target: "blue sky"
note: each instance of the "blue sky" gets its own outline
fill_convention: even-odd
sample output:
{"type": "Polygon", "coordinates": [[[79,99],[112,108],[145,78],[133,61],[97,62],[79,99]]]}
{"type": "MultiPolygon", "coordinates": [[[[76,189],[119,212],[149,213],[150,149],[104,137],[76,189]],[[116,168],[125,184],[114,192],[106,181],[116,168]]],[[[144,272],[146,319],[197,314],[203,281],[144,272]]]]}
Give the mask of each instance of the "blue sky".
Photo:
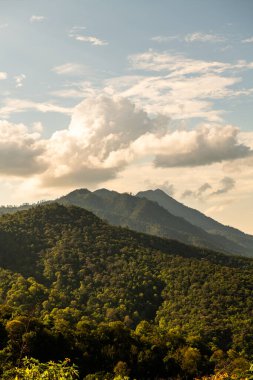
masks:
{"type": "Polygon", "coordinates": [[[233,225],[252,233],[253,201],[252,153],[253,149],[252,103],[253,95],[253,2],[249,0],[176,0],[127,0],[43,0],[1,1],[0,30],[1,57],[0,62],[0,204],[15,203],[53,198],[77,187],[99,188],[104,187],[133,192],[149,188],[162,187],[180,201],[197,208],[224,223],[233,225]],[[245,217],[238,220],[238,212],[245,217]]]}

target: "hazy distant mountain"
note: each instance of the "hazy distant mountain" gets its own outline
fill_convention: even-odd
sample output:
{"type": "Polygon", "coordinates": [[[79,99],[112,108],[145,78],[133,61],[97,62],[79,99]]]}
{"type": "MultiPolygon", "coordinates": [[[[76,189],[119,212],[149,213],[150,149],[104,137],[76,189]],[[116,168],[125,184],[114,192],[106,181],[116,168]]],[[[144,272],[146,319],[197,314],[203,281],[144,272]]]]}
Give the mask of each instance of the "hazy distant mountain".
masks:
{"type": "Polygon", "coordinates": [[[154,190],[150,190],[139,192],[136,196],[141,198],[145,198],[150,200],[156,202],[167,210],[174,215],[183,218],[196,226],[200,227],[210,234],[220,235],[241,246],[245,253],[250,256],[253,256],[253,235],[246,234],[239,230],[232,227],[226,226],[220,223],[200,212],[192,208],[188,207],[177,201],[167,194],[159,189],[154,190]]]}
{"type": "Polygon", "coordinates": [[[67,205],[73,205],[81,207],[91,211],[101,218],[106,219],[110,224],[128,227],[134,230],[175,240],[196,246],[208,248],[234,254],[249,254],[245,249],[238,244],[230,241],[225,237],[218,235],[210,234],[201,228],[192,224],[188,221],[179,216],[175,216],[157,203],[144,198],[133,196],[126,193],[121,194],[114,191],[110,191],[106,189],[101,189],[91,192],[86,189],[80,189],[74,191],[63,197],[57,199],[57,202],[67,205]]]}
{"type": "Polygon", "coordinates": [[[6,206],[0,206],[0,215],[8,214],[12,214],[18,212],[16,211],[21,211],[29,209],[33,207],[33,205],[28,203],[25,203],[19,206],[10,206],[12,205],[6,206]]]}

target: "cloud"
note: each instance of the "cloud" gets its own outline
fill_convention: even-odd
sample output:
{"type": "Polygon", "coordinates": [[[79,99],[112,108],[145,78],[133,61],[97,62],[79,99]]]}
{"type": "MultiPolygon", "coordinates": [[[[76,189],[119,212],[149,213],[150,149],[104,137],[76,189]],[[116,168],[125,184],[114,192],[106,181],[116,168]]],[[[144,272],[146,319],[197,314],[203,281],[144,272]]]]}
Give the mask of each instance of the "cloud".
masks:
{"type": "MultiPolygon", "coordinates": [[[[31,131],[25,126],[3,122],[0,149],[2,166],[0,170],[7,175],[24,175],[37,174],[42,187],[67,187],[101,183],[115,178],[127,168],[139,162],[155,163],[157,171],[165,168],[209,165],[219,162],[238,159],[252,155],[252,151],[246,144],[238,142],[238,131],[235,127],[227,125],[203,125],[194,130],[176,130],[171,127],[169,118],[161,115],[151,117],[142,109],[127,99],[117,96],[93,95],[84,100],[72,110],[71,119],[68,128],[56,131],[48,139],[41,139],[40,132],[44,129],[40,122],[33,125],[31,131]]],[[[46,105],[31,104],[16,103],[20,110],[31,106],[42,107],[43,112],[48,110],[46,105]]],[[[161,186],[167,193],[174,194],[174,186],[166,180],[161,186]]],[[[199,196],[209,189],[207,183],[198,189],[199,196]]],[[[10,106],[15,108],[15,102],[10,106]]]]}
{"type": "Polygon", "coordinates": [[[248,146],[238,143],[237,137],[239,130],[231,125],[221,126],[203,126],[191,131],[176,131],[170,135],[170,137],[167,141],[166,148],[169,153],[158,154],[155,159],[155,165],[158,167],[191,167],[203,165],[209,165],[218,162],[222,162],[228,160],[234,160],[240,158],[252,156],[253,152],[248,146]]]}
{"type": "MultiPolygon", "coordinates": [[[[253,151],[246,145],[237,141],[238,129],[229,125],[204,125],[194,130],[170,130],[170,118],[158,116],[150,118],[147,113],[125,98],[117,97],[108,97],[99,95],[88,98],[75,107],[68,129],[58,131],[54,133],[48,142],[47,159],[55,163],[47,173],[45,181],[56,183],[55,177],[62,184],[62,178],[73,177],[81,179],[80,173],[86,173],[90,169],[111,178],[127,166],[139,160],[154,160],[156,167],[182,167],[208,165],[219,162],[251,156],[253,151]],[[75,177],[75,172],[79,174],[75,177]]],[[[203,192],[207,189],[202,187],[198,192],[203,192]]],[[[165,183],[168,189],[170,184],[165,183]]]]}
{"type": "Polygon", "coordinates": [[[219,42],[223,42],[226,40],[225,37],[219,35],[206,33],[196,32],[195,33],[187,34],[184,38],[185,41],[188,42],[212,42],[216,43],[219,42]]]}
{"type": "Polygon", "coordinates": [[[0,117],[5,118],[9,118],[11,114],[25,112],[32,109],[43,113],[51,112],[62,113],[67,115],[71,115],[72,109],[60,106],[50,103],[38,103],[30,100],[22,99],[7,99],[4,101],[4,105],[0,108],[0,117]]]}
{"type": "Polygon", "coordinates": [[[190,33],[186,35],[182,35],[166,36],[160,35],[152,37],[151,40],[155,42],[162,43],[170,42],[174,40],[178,40],[178,41],[190,43],[195,42],[203,42],[201,43],[208,42],[215,43],[227,41],[225,37],[220,35],[210,33],[194,32],[195,33],[190,33]]]}
{"type": "Polygon", "coordinates": [[[220,74],[226,71],[231,70],[249,69],[253,69],[253,62],[248,62],[244,60],[240,60],[233,64],[231,63],[226,63],[218,61],[212,61],[200,60],[189,58],[181,54],[170,54],[166,52],[161,53],[150,50],[149,51],[142,53],[131,55],[129,57],[129,62],[133,69],[140,70],[145,70],[157,72],[164,71],[171,77],[173,76],[195,74],[202,74],[211,73],[220,74]]]}
{"type": "Polygon", "coordinates": [[[43,177],[43,183],[49,186],[64,186],[64,183],[72,183],[81,184],[93,182],[99,182],[114,178],[118,172],[127,164],[128,158],[120,157],[120,160],[110,160],[110,155],[115,152],[123,148],[127,148],[131,142],[137,138],[147,130],[151,129],[155,123],[149,119],[146,113],[141,110],[137,110],[135,106],[126,99],[120,98],[110,98],[102,96],[98,96],[89,98],[79,104],[74,110],[69,128],[54,133],[47,143],[47,151],[48,161],[53,163],[50,168],[43,177]]]}
{"type": "MultiPolygon", "coordinates": [[[[197,199],[202,200],[204,194],[205,195],[206,195],[208,190],[212,189],[212,186],[208,183],[207,182],[198,187],[200,188],[198,188],[196,191],[189,190],[185,190],[183,194],[182,193],[181,198],[192,197],[196,198],[197,199]]],[[[208,194],[209,196],[209,193],[208,194]]]]}
{"type": "Polygon", "coordinates": [[[43,132],[44,128],[42,123],[40,122],[34,122],[32,125],[32,127],[33,131],[38,133],[41,134],[43,132]]]}
{"type": "Polygon", "coordinates": [[[79,75],[85,72],[86,72],[87,69],[85,65],[80,64],[76,63],[65,63],[65,64],[57,66],[56,65],[53,69],[52,67],[52,71],[59,75],[79,75]]]}
{"type": "Polygon", "coordinates": [[[0,173],[5,176],[17,176],[24,177],[40,173],[46,169],[46,165],[42,157],[44,152],[44,148],[40,141],[40,135],[37,133],[30,133],[27,128],[27,127],[22,124],[13,124],[6,121],[0,121],[0,173]]]}
{"type": "Polygon", "coordinates": [[[186,198],[187,197],[194,196],[195,193],[193,191],[189,190],[185,190],[183,194],[182,193],[181,198],[186,198]]]}
{"type": "Polygon", "coordinates": [[[87,97],[96,96],[103,91],[98,89],[94,87],[90,81],[77,81],[79,82],[69,84],[65,84],[62,89],[56,90],[51,92],[51,95],[62,98],[81,98],[83,99],[87,97]]]}
{"type": "Polygon", "coordinates": [[[165,181],[163,184],[157,185],[155,186],[159,188],[168,194],[168,195],[173,196],[175,192],[175,188],[173,184],[169,183],[169,181],[165,181]]]}
{"type": "Polygon", "coordinates": [[[86,94],[85,90],[80,89],[76,88],[65,88],[58,90],[50,92],[52,93],[50,94],[56,97],[63,98],[84,98],[86,94]]]}
{"type": "Polygon", "coordinates": [[[5,24],[0,24],[0,29],[6,29],[8,27],[8,23],[3,23],[5,24]]]}
{"type": "Polygon", "coordinates": [[[224,194],[228,192],[235,187],[235,180],[233,178],[229,177],[224,177],[220,182],[221,186],[218,190],[213,192],[211,195],[217,195],[224,194]]]}
{"type": "Polygon", "coordinates": [[[45,17],[41,15],[33,15],[30,17],[30,21],[31,23],[38,22],[43,22],[45,19],[45,17]]]}
{"type": "MultiPolygon", "coordinates": [[[[77,185],[106,181],[114,178],[127,167],[143,160],[154,161],[157,167],[200,166],[228,160],[232,160],[252,154],[251,149],[244,144],[237,141],[238,130],[231,126],[202,126],[195,130],[171,130],[169,118],[159,116],[150,118],[147,113],[125,98],[115,96],[109,97],[102,95],[96,95],[88,98],[74,108],[69,128],[55,132],[47,142],[46,161],[50,164],[48,170],[43,175],[42,181],[45,186],[64,186],[64,182],[71,185],[71,181],[77,185]]],[[[166,180],[163,185],[165,190],[171,193],[175,190],[166,180]]],[[[207,184],[198,190],[199,196],[208,189],[207,184]]]]}
{"type": "Polygon", "coordinates": [[[204,183],[204,184],[200,186],[197,192],[197,196],[199,197],[208,190],[212,188],[212,186],[208,183],[204,183]]]}
{"type": "Polygon", "coordinates": [[[7,79],[7,75],[8,76],[6,72],[0,72],[0,80],[3,80],[7,79]]]}
{"type": "Polygon", "coordinates": [[[188,189],[184,191],[184,192],[181,196],[181,198],[191,197],[201,201],[211,199],[211,197],[227,193],[235,187],[236,181],[232,178],[227,176],[225,177],[224,177],[220,180],[218,185],[218,189],[214,191],[210,191],[213,189],[213,186],[208,183],[207,182],[202,185],[196,190],[192,190],[188,189]]]}
{"type": "Polygon", "coordinates": [[[88,42],[92,44],[92,45],[99,46],[103,46],[108,45],[108,42],[102,40],[94,36],[90,36],[79,35],[75,36],[75,38],[77,41],[85,42],[88,42]]]}
{"type": "Polygon", "coordinates": [[[242,39],[242,43],[253,43],[253,36],[248,38],[247,38],[243,40],[242,39]]]}
{"type": "Polygon", "coordinates": [[[70,30],[69,34],[71,35],[75,35],[76,34],[81,33],[88,28],[84,27],[86,26],[73,26],[70,30]]]}
{"type": "Polygon", "coordinates": [[[22,74],[15,76],[14,79],[16,83],[16,88],[23,87],[23,82],[26,78],[26,75],[25,74],[22,74]]]}
{"type": "Polygon", "coordinates": [[[69,33],[69,37],[73,38],[78,41],[83,42],[87,42],[95,46],[104,46],[108,45],[108,42],[104,40],[102,40],[95,36],[87,35],[83,34],[83,30],[87,28],[85,27],[78,27],[76,26],[72,28],[71,29],[69,33]]]}
{"type": "Polygon", "coordinates": [[[158,35],[160,36],[155,36],[151,38],[152,41],[160,43],[171,42],[169,41],[177,40],[181,37],[177,36],[166,36],[158,35]]]}
{"type": "Polygon", "coordinates": [[[150,51],[130,56],[129,60],[132,70],[137,70],[141,72],[139,75],[131,75],[119,77],[115,77],[106,81],[105,91],[109,94],[117,94],[130,99],[144,109],[150,114],[162,114],[169,115],[174,119],[204,118],[210,122],[222,122],[224,111],[220,108],[215,109],[215,100],[250,95],[253,93],[253,88],[243,88],[241,84],[242,80],[241,74],[242,70],[253,70],[253,62],[249,62],[240,60],[232,64],[224,62],[200,60],[192,59],[180,54],[161,53],[150,50],[150,51]]]}
{"type": "MultiPolygon", "coordinates": [[[[167,180],[162,183],[158,182],[159,181],[155,182],[154,181],[147,179],[149,180],[145,180],[145,187],[149,189],[154,189],[154,190],[158,188],[162,190],[168,194],[168,195],[173,196],[175,192],[175,188],[174,185],[167,180]]],[[[143,191],[143,188],[142,189],[143,191]]]]}

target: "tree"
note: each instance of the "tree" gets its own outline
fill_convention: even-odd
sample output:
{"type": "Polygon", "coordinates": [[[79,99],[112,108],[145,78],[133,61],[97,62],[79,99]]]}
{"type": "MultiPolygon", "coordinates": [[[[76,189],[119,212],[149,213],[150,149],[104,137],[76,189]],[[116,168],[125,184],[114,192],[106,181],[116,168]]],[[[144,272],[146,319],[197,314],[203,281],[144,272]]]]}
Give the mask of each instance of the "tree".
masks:
{"type": "Polygon", "coordinates": [[[70,359],[66,359],[57,363],[52,361],[46,363],[42,363],[35,359],[27,357],[23,359],[23,366],[19,368],[16,367],[14,370],[8,371],[8,373],[4,375],[3,379],[9,380],[13,379],[18,380],[42,380],[40,379],[49,380],[73,380],[78,379],[79,375],[75,365],[70,363],[70,359]]]}

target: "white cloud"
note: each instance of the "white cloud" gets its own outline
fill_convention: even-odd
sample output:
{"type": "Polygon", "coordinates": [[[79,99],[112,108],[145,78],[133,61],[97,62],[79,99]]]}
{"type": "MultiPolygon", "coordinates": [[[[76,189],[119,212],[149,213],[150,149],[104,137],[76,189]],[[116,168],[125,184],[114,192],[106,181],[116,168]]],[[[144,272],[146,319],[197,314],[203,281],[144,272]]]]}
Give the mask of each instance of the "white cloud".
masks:
{"type": "Polygon", "coordinates": [[[162,43],[170,42],[174,40],[176,40],[189,43],[190,42],[212,42],[210,43],[225,42],[226,40],[227,39],[223,36],[211,33],[193,32],[195,33],[190,33],[186,35],[180,35],[168,36],[160,35],[152,37],[151,40],[155,42],[162,43]]]}
{"type": "Polygon", "coordinates": [[[41,15],[33,15],[30,17],[30,21],[31,23],[38,22],[43,22],[45,19],[45,17],[41,15]]]}
{"type": "MultiPolygon", "coordinates": [[[[49,166],[48,170],[44,173],[42,179],[44,186],[63,186],[71,183],[78,185],[103,182],[112,179],[125,168],[141,160],[155,161],[157,168],[177,167],[209,165],[228,160],[233,160],[251,155],[252,151],[245,145],[237,141],[238,130],[231,126],[203,126],[194,131],[171,131],[168,118],[160,117],[150,118],[147,113],[124,98],[115,97],[95,96],[87,99],[80,103],[74,110],[69,128],[55,132],[46,144],[47,148],[44,158],[49,166]]],[[[169,182],[164,183],[170,191],[174,189],[169,186],[169,182]]],[[[204,191],[203,187],[200,191],[204,191]]]]}
{"type": "Polygon", "coordinates": [[[44,128],[42,123],[40,122],[34,122],[32,126],[33,131],[39,133],[39,134],[42,133],[44,128]]]}
{"type": "Polygon", "coordinates": [[[8,76],[6,72],[0,72],[0,80],[3,80],[7,79],[7,75],[8,76]]]}
{"type": "Polygon", "coordinates": [[[95,46],[104,46],[108,45],[108,42],[104,40],[99,39],[98,37],[89,35],[83,34],[83,30],[87,28],[83,27],[80,27],[76,26],[72,28],[71,29],[69,33],[69,37],[73,38],[78,41],[83,42],[87,42],[95,46]]]}
{"type": "Polygon", "coordinates": [[[248,38],[247,38],[243,40],[242,39],[242,43],[253,43],[253,36],[248,38]]]}
{"type": "Polygon", "coordinates": [[[219,42],[223,42],[227,39],[224,37],[219,35],[208,33],[194,32],[196,33],[187,34],[184,38],[186,42],[212,42],[216,43],[219,42]]]}
{"type": "Polygon", "coordinates": [[[85,96],[85,91],[81,90],[82,89],[72,88],[65,88],[58,90],[50,92],[52,93],[50,94],[56,97],[63,98],[84,98],[85,96]]]}
{"type": "Polygon", "coordinates": [[[170,42],[171,41],[180,39],[180,37],[178,36],[166,36],[158,35],[160,36],[155,36],[151,38],[152,41],[160,43],[170,42]]]}
{"type": "Polygon", "coordinates": [[[43,144],[40,140],[40,135],[34,132],[30,133],[27,127],[22,124],[15,124],[4,121],[0,121],[0,173],[4,176],[19,176],[23,177],[32,175],[33,174],[38,174],[46,169],[45,163],[42,157],[44,150],[43,144]]]}
{"type": "Polygon", "coordinates": [[[22,74],[15,76],[14,79],[16,83],[16,87],[19,88],[19,87],[23,87],[23,82],[26,78],[26,75],[25,74],[22,74]]]}
{"type": "Polygon", "coordinates": [[[170,135],[166,142],[163,153],[161,149],[155,160],[155,165],[162,167],[191,167],[203,165],[207,165],[228,160],[234,160],[240,158],[252,156],[253,152],[248,146],[238,143],[238,129],[230,125],[222,126],[203,126],[191,131],[176,131],[170,135]]]}
{"type": "Polygon", "coordinates": [[[4,181],[11,177],[20,180],[24,177],[23,184],[17,184],[17,188],[24,193],[22,200],[26,201],[29,188],[33,188],[33,194],[41,194],[40,197],[51,198],[59,194],[59,190],[66,191],[81,186],[97,187],[104,186],[121,191],[134,191],[143,190],[143,184],[150,184],[159,186],[175,196],[185,188],[185,184],[194,184],[196,189],[188,189],[189,202],[192,207],[203,207],[202,203],[215,216],[215,207],[224,206],[224,202],[228,201],[227,194],[230,202],[253,192],[253,185],[251,179],[253,175],[252,151],[248,145],[253,145],[253,134],[242,134],[233,126],[212,124],[199,126],[196,130],[186,129],[175,130],[171,125],[169,118],[160,115],[150,117],[145,111],[126,99],[115,96],[92,95],[74,108],[69,127],[56,132],[49,138],[43,139],[40,134],[44,129],[40,122],[33,124],[30,129],[21,124],[16,125],[6,121],[0,123],[0,173],[4,181]],[[160,166],[159,159],[165,160],[160,166]],[[208,171],[203,165],[209,165],[208,171]],[[159,166],[154,166],[154,159],[159,166]]]}
{"type": "Polygon", "coordinates": [[[82,32],[87,29],[85,26],[74,26],[70,29],[70,33],[68,34],[73,35],[74,35],[82,32]]]}
{"type": "Polygon", "coordinates": [[[5,24],[0,24],[0,29],[6,29],[8,27],[8,23],[3,23],[5,24]]]}
{"type": "Polygon", "coordinates": [[[92,45],[99,46],[103,46],[108,45],[108,42],[100,39],[94,36],[88,36],[80,35],[76,35],[75,38],[78,41],[84,42],[88,42],[92,44],[92,45]]]}
{"type": "Polygon", "coordinates": [[[87,71],[87,67],[84,65],[76,63],[73,63],[69,62],[71,63],[67,63],[57,66],[56,65],[53,69],[52,67],[52,71],[59,75],[79,75],[87,71]]]}
{"type": "Polygon", "coordinates": [[[15,113],[25,112],[32,109],[43,113],[50,112],[62,113],[68,115],[70,115],[73,109],[69,108],[60,106],[50,103],[40,103],[29,100],[23,99],[14,99],[10,98],[3,101],[4,105],[0,108],[0,117],[4,118],[8,118],[11,115],[15,113]]]}
{"type": "Polygon", "coordinates": [[[132,69],[141,71],[141,75],[131,75],[113,78],[106,81],[105,91],[109,94],[119,94],[130,99],[143,108],[150,114],[155,114],[159,113],[169,115],[174,119],[203,118],[212,122],[222,122],[223,109],[215,109],[214,104],[214,100],[241,96],[246,95],[252,95],[253,88],[244,89],[240,83],[242,81],[241,70],[253,70],[253,62],[249,62],[242,60],[238,61],[233,64],[224,62],[199,60],[188,58],[183,55],[166,53],[159,53],[151,50],[145,53],[133,55],[128,58],[132,69]]]}
{"type": "Polygon", "coordinates": [[[166,52],[161,53],[150,50],[147,52],[133,55],[129,56],[129,62],[133,69],[141,70],[145,70],[157,72],[163,71],[167,72],[169,76],[194,74],[213,73],[220,74],[226,71],[231,70],[249,69],[253,69],[253,62],[248,62],[244,60],[240,60],[233,64],[231,63],[226,63],[218,61],[210,61],[200,60],[188,58],[181,54],[170,54],[166,52]]]}
{"type": "Polygon", "coordinates": [[[87,97],[95,96],[102,92],[102,90],[94,87],[90,81],[79,81],[77,82],[73,82],[70,84],[65,84],[62,89],[56,90],[51,92],[51,95],[62,98],[81,98],[83,99],[87,97]]]}
{"type": "Polygon", "coordinates": [[[68,129],[55,132],[48,142],[48,160],[54,163],[52,167],[45,174],[44,179],[45,183],[63,185],[66,180],[83,183],[96,180],[98,182],[107,178],[113,178],[131,159],[129,156],[112,159],[113,154],[128,148],[130,144],[148,131],[162,129],[159,125],[159,119],[151,120],[145,112],[138,109],[126,99],[122,98],[110,98],[102,96],[98,96],[87,99],[79,104],[75,109],[68,129]]]}
{"type": "MultiPolygon", "coordinates": [[[[253,92],[253,88],[243,88],[240,83],[242,79],[240,71],[253,69],[253,63],[241,60],[232,64],[224,62],[199,60],[189,58],[179,54],[159,53],[152,50],[141,54],[137,54],[129,57],[131,68],[143,71],[140,75],[128,75],[112,78],[104,81],[104,87],[97,88],[87,82],[73,83],[67,87],[51,92],[52,95],[62,98],[81,98],[87,96],[93,96],[99,93],[105,93],[110,96],[117,95],[128,98],[150,114],[162,114],[178,120],[184,120],[194,118],[201,118],[211,122],[222,122],[224,111],[220,108],[215,109],[215,100],[244,96],[250,96],[253,92]]],[[[80,69],[70,64],[55,67],[59,73],[70,72],[80,69]]]]}

